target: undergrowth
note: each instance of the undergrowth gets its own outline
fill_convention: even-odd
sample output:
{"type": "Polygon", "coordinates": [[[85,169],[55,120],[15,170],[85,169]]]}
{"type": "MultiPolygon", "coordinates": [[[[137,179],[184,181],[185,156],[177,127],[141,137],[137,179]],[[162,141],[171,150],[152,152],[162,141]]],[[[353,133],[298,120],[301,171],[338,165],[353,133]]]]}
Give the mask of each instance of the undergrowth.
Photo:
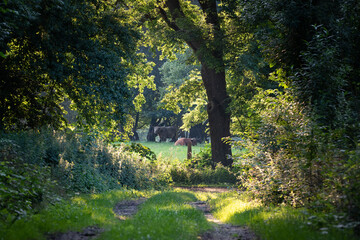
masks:
{"type": "Polygon", "coordinates": [[[83,133],[42,130],[43,131],[28,131],[12,133],[0,132],[0,222],[2,226],[8,226],[27,215],[35,213],[45,205],[54,203],[69,193],[99,193],[114,189],[126,188],[141,189],[162,188],[169,182],[168,178],[154,168],[151,160],[141,156],[137,153],[123,148],[115,148],[88,134],[83,133]]]}
{"type": "Polygon", "coordinates": [[[191,159],[186,159],[182,161],[174,160],[169,161],[158,156],[156,163],[157,168],[165,170],[161,172],[168,174],[173,184],[179,186],[188,185],[197,185],[201,184],[210,185],[234,185],[237,181],[235,172],[232,171],[229,167],[225,167],[219,163],[215,165],[211,160],[211,152],[210,145],[205,145],[198,153],[194,154],[191,159]]]}

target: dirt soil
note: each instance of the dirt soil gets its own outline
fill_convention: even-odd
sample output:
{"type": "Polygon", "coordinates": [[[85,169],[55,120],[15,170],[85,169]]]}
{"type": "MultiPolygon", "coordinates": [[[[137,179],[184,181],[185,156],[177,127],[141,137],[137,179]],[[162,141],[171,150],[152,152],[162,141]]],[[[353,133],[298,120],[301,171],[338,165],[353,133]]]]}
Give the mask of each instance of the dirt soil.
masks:
{"type": "Polygon", "coordinates": [[[214,218],[210,211],[210,208],[205,201],[198,201],[196,202],[190,202],[189,204],[194,207],[202,211],[209,222],[214,223],[214,229],[206,232],[199,236],[198,235],[198,239],[205,240],[258,240],[257,236],[246,226],[235,226],[230,224],[226,224],[214,218]]]}
{"type": "Polygon", "coordinates": [[[56,233],[48,235],[47,240],[86,240],[94,238],[102,232],[104,230],[96,226],[91,226],[84,229],[80,232],[71,231],[64,233],[56,233]]]}
{"type": "Polygon", "coordinates": [[[115,214],[116,212],[117,217],[121,220],[125,220],[134,215],[135,215],[138,209],[138,206],[146,201],[146,198],[138,198],[140,199],[132,200],[128,200],[122,201],[115,205],[114,209],[113,210],[115,214]]]}
{"type": "MultiPolygon", "coordinates": [[[[82,230],[81,232],[71,231],[64,233],[59,233],[49,234],[47,238],[47,240],[88,240],[92,239],[96,237],[104,230],[96,226],[91,226],[82,230]]],[[[139,199],[122,201],[115,205],[114,209],[113,209],[116,214],[120,220],[125,220],[133,215],[137,212],[138,208],[139,205],[143,203],[146,199],[145,198],[141,198],[139,199]]]]}

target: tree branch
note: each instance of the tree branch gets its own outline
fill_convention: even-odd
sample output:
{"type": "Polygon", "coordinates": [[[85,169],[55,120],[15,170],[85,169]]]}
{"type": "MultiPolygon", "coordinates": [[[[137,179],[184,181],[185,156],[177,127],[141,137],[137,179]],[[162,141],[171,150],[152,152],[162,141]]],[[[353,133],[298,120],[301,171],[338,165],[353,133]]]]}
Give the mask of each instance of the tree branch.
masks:
{"type": "Polygon", "coordinates": [[[206,21],[208,24],[212,24],[215,27],[219,27],[219,21],[217,13],[217,9],[216,0],[199,0],[199,3],[206,17],[206,21]]]}
{"type": "Polygon", "coordinates": [[[163,8],[159,7],[157,8],[159,11],[160,15],[162,18],[167,24],[167,25],[176,31],[179,31],[180,29],[176,24],[176,23],[172,21],[168,18],[167,14],[163,8]]]}
{"type": "MultiPolygon", "coordinates": [[[[181,8],[179,0],[166,0],[165,3],[166,7],[168,8],[170,13],[173,20],[173,21],[163,19],[168,22],[166,23],[175,30],[175,31],[180,32],[186,33],[188,29],[195,29],[197,27],[189,22],[187,29],[182,29],[175,24],[176,20],[181,19],[185,19],[187,18],[181,8]],[[170,24],[168,23],[172,24],[174,25],[169,25],[170,24]]],[[[201,44],[201,43],[197,41],[200,39],[194,40],[196,39],[187,39],[183,37],[182,38],[188,45],[191,48],[196,52],[200,48],[201,44]]],[[[164,10],[165,14],[167,13],[164,10]]]]}

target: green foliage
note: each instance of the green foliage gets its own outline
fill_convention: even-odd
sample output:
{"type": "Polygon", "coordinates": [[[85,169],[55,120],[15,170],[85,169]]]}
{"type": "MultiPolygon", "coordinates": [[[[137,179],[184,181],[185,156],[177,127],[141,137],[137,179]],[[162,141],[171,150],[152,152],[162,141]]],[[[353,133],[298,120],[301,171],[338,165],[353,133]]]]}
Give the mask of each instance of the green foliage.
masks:
{"type": "Polygon", "coordinates": [[[161,80],[165,87],[172,85],[172,86],[177,87],[181,86],[189,77],[190,72],[196,70],[200,70],[199,64],[193,59],[194,57],[192,52],[190,48],[187,48],[184,53],[176,53],[176,60],[171,60],[167,59],[163,64],[159,70],[161,75],[161,80]]]}
{"type": "Polygon", "coordinates": [[[76,136],[68,140],[69,147],[62,154],[62,158],[59,163],[57,174],[67,185],[72,190],[83,192],[101,192],[110,189],[118,188],[122,186],[138,189],[149,188],[157,184],[156,180],[150,170],[150,162],[145,158],[143,158],[137,154],[132,153],[123,148],[114,148],[98,141],[91,141],[85,145],[81,144],[76,136]]]}
{"type": "Polygon", "coordinates": [[[191,168],[188,164],[184,163],[173,163],[170,167],[170,175],[173,182],[178,185],[183,185],[212,184],[236,184],[236,177],[234,173],[227,167],[222,166],[220,163],[214,168],[210,166],[206,166],[197,168],[191,168]]]}
{"type": "Polygon", "coordinates": [[[124,149],[127,151],[137,153],[139,153],[140,156],[146,158],[151,161],[155,161],[156,159],[156,154],[149,148],[139,143],[132,143],[129,145],[125,145],[124,149]]]}
{"type": "Polygon", "coordinates": [[[303,109],[298,105],[292,102],[286,95],[279,94],[277,95],[267,95],[266,102],[262,102],[265,106],[260,113],[262,121],[261,127],[254,133],[253,139],[258,140],[255,142],[239,142],[247,147],[247,151],[242,153],[236,162],[240,169],[239,176],[242,186],[252,192],[266,203],[274,203],[276,204],[284,202],[294,206],[300,206],[308,203],[313,200],[314,194],[321,188],[321,179],[319,179],[320,165],[316,163],[314,146],[308,143],[312,143],[311,126],[303,109]]]}
{"type": "Polygon", "coordinates": [[[312,40],[308,42],[306,51],[302,53],[304,64],[297,74],[294,82],[296,91],[300,102],[304,102],[311,106],[312,112],[315,116],[316,120],[320,126],[328,126],[331,128],[338,128],[348,124],[352,124],[355,117],[350,109],[350,106],[347,100],[345,88],[347,84],[347,76],[351,69],[342,59],[339,55],[341,52],[338,45],[338,40],[328,30],[321,26],[314,26],[315,30],[315,34],[312,40]]]}
{"type": "MultiPolygon", "coordinates": [[[[151,161],[144,157],[139,156],[139,154],[130,152],[121,147],[116,149],[91,135],[70,132],[66,133],[62,132],[50,132],[45,130],[39,133],[29,131],[16,134],[2,134],[2,138],[10,140],[19,146],[18,155],[27,163],[45,168],[46,166],[50,167],[52,177],[58,180],[62,186],[71,191],[87,193],[92,192],[100,192],[125,186],[138,189],[145,188],[149,188],[160,185],[156,179],[157,173],[151,170],[151,161]]],[[[145,152],[146,156],[154,158],[151,152],[145,152]]]]}
{"type": "Polygon", "coordinates": [[[174,112],[176,114],[181,114],[183,123],[181,128],[187,131],[189,131],[191,127],[197,124],[204,123],[207,119],[207,115],[206,108],[207,102],[205,90],[201,79],[199,66],[190,61],[193,61],[190,49],[186,49],[186,52],[182,54],[176,54],[177,59],[172,61],[166,61],[160,69],[161,76],[161,80],[164,84],[162,91],[162,98],[160,107],[174,112]]]}
{"type": "MultiPolygon", "coordinates": [[[[1,146],[0,178],[1,182],[0,187],[0,219],[1,225],[5,228],[11,225],[27,224],[18,219],[26,219],[40,208],[49,203],[53,203],[59,199],[59,194],[72,193],[86,193],[103,192],[113,189],[125,188],[140,189],[162,188],[171,181],[170,175],[159,166],[154,163],[154,154],[146,148],[136,148],[144,151],[152,160],[142,157],[137,153],[127,150],[123,147],[115,148],[99,140],[94,139],[93,136],[71,132],[56,132],[44,130],[40,132],[29,131],[18,133],[2,133],[0,138],[1,146]]],[[[84,210],[81,206],[64,210],[60,219],[67,218],[66,214],[75,210],[75,215],[84,210]]],[[[91,216],[88,208],[83,218],[91,216]]],[[[51,228],[53,223],[45,226],[51,228]]],[[[80,224],[89,223],[89,221],[80,224]]],[[[62,207],[55,205],[61,209],[62,207]]],[[[71,215],[71,219],[75,216],[71,215]]]]}
{"type": "Polygon", "coordinates": [[[235,11],[227,10],[235,16],[234,27],[240,30],[234,36],[239,43],[232,59],[236,59],[229,69],[229,87],[232,98],[231,108],[233,119],[233,133],[243,138],[238,144],[247,148],[235,162],[235,169],[239,169],[238,176],[242,187],[248,190],[267,204],[288,204],[296,207],[305,206],[329,213],[337,210],[347,214],[343,224],[355,226],[358,221],[358,198],[353,193],[358,192],[358,185],[348,179],[358,179],[356,158],[359,139],[359,108],[358,84],[353,81],[358,82],[359,65],[354,63],[354,54],[359,53],[359,45],[354,46],[354,40],[359,38],[359,34],[354,32],[354,26],[358,26],[359,16],[355,9],[359,9],[359,3],[354,1],[284,1],[280,0],[268,1],[257,0],[240,2],[235,11]]]}
{"type": "Polygon", "coordinates": [[[65,99],[70,99],[70,110],[76,110],[78,123],[85,126],[92,125],[100,125],[113,128],[122,120],[128,108],[131,108],[131,99],[126,82],[130,70],[126,61],[130,61],[134,53],[138,34],[133,31],[120,11],[114,11],[112,4],[101,1],[84,2],[80,1],[32,1],[14,0],[8,2],[9,11],[1,15],[0,22],[5,26],[9,27],[9,35],[5,37],[0,50],[6,50],[8,57],[1,60],[1,79],[0,83],[1,95],[0,103],[1,113],[1,128],[35,128],[49,124],[57,128],[63,127],[66,122],[66,112],[62,105],[65,99]]]}
{"type": "Polygon", "coordinates": [[[213,164],[213,162],[211,160],[211,145],[209,144],[205,144],[204,148],[201,149],[199,153],[194,154],[194,155],[191,159],[187,159],[184,163],[191,168],[196,168],[200,169],[204,167],[208,167],[210,166],[214,167],[213,164]]]}
{"type": "Polygon", "coordinates": [[[0,188],[0,221],[6,225],[13,223],[17,219],[22,218],[31,213],[38,208],[41,203],[54,201],[58,196],[55,190],[59,188],[55,182],[51,178],[50,168],[28,163],[23,159],[20,153],[22,149],[14,141],[2,138],[0,138],[0,188]]]}
{"type": "Polygon", "coordinates": [[[266,107],[260,113],[262,124],[254,137],[257,141],[239,142],[247,148],[235,162],[241,186],[268,205],[275,204],[286,204],[295,207],[305,206],[316,211],[322,211],[328,214],[335,211],[339,211],[346,214],[341,224],[351,227],[357,227],[359,203],[359,197],[355,194],[359,191],[358,184],[349,179],[358,179],[358,162],[353,159],[358,159],[356,150],[351,151],[347,149],[348,144],[345,130],[340,129],[336,131],[326,132],[312,121],[302,106],[291,101],[288,97],[280,95],[267,96],[266,107]]]}

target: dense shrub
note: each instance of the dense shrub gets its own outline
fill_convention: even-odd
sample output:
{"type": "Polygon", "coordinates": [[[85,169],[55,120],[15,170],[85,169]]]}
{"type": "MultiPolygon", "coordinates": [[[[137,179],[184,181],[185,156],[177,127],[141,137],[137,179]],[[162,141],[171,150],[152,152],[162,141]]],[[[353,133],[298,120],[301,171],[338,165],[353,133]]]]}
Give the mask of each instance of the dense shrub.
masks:
{"type": "Polygon", "coordinates": [[[51,201],[57,198],[59,192],[77,192],[81,193],[102,192],[107,190],[125,187],[137,189],[160,187],[168,183],[169,179],[164,174],[154,167],[152,162],[136,153],[127,150],[122,146],[115,148],[89,135],[72,132],[56,132],[44,130],[40,132],[32,131],[13,133],[0,133],[0,200],[0,221],[11,221],[26,214],[45,200],[51,201]],[[56,185],[54,180],[58,181],[56,185]]]}
{"type": "Polygon", "coordinates": [[[185,160],[186,165],[191,168],[200,168],[207,167],[211,166],[211,167],[215,168],[215,166],[212,160],[211,155],[211,145],[206,143],[199,153],[196,154],[190,159],[185,160]]]}
{"type": "Polygon", "coordinates": [[[66,140],[72,147],[66,147],[60,156],[59,164],[56,173],[58,178],[67,183],[69,189],[81,192],[99,192],[124,186],[137,189],[144,188],[148,188],[153,186],[154,179],[154,175],[151,171],[150,167],[150,163],[146,158],[142,158],[139,154],[127,151],[124,146],[115,148],[100,141],[91,141],[85,144],[79,142],[76,136],[66,140]]]}
{"type": "Polygon", "coordinates": [[[156,159],[157,158],[155,153],[149,148],[139,143],[131,143],[130,145],[126,145],[125,144],[124,149],[130,152],[134,152],[137,153],[142,157],[144,157],[151,161],[155,161],[156,159]]]}
{"type": "Polygon", "coordinates": [[[235,174],[230,171],[229,168],[225,167],[220,164],[215,167],[213,170],[212,167],[205,167],[201,169],[191,168],[182,163],[178,163],[171,166],[170,171],[170,175],[173,182],[177,184],[184,184],[188,185],[197,184],[220,184],[224,183],[231,184],[236,184],[236,179],[235,174]]]}
{"type": "Polygon", "coordinates": [[[313,117],[304,111],[302,106],[279,95],[271,99],[261,113],[262,124],[251,141],[238,143],[244,145],[248,148],[235,162],[241,186],[246,189],[267,204],[287,204],[297,207],[304,206],[321,211],[330,212],[339,211],[348,213],[348,219],[343,219],[347,226],[354,226],[359,220],[360,199],[358,193],[360,192],[359,179],[360,174],[359,167],[359,155],[358,147],[354,148],[348,144],[349,138],[346,134],[346,130],[341,128],[333,129],[319,127],[313,117]]]}
{"type": "Polygon", "coordinates": [[[236,178],[235,174],[231,171],[229,167],[225,167],[219,163],[215,166],[211,159],[211,150],[210,145],[208,145],[203,149],[191,159],[184,160],[184,163],[178,162],[173,163],[169,166],[171,179],[177,184],[221,184],[225,183],[230,184],[236,184],[236,178]]]}
{"type": "Polygon", "coordinates": [[[26,163],[22,157],[20,146],[15,143],[14,141],[5,139],[0,139],[0,219],[1,222],[11,223],[17,219],[26,215],[41,204],[44,201],[54,201],[58,196],[54,190],[59,189],[55,182],[51,179],[50,168],[42,166],[26,163]]]}

